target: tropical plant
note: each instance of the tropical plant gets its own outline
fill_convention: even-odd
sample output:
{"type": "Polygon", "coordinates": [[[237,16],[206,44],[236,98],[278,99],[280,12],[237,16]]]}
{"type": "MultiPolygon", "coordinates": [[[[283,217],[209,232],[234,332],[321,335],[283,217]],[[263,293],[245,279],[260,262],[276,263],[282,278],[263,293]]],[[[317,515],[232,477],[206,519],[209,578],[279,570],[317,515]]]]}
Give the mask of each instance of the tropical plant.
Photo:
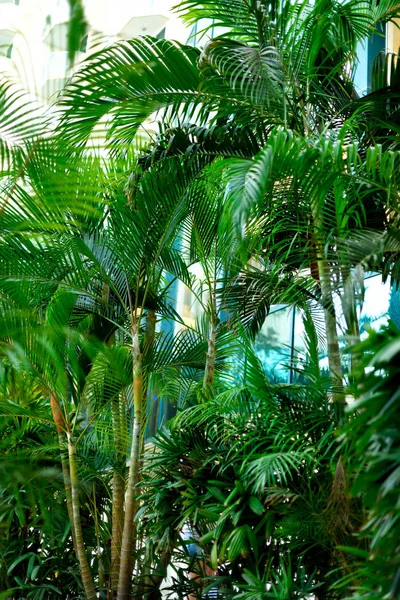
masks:
{"type": "MultiPolygon", "coordinates": [[[[159,586],[173,557],[178,557],[179,529],[188,518],[198,530],[214,565],[221,559],[221,579],[227,596],[305,597],[313,591],[334,598],[332,569],[354,574],[345,552],[335,545],[350,545],[349,535],[358,522],[348,506],[344,465],[334,446],[334,430],[344,418],[345,383],[334,294],[340,294],[348,343],[359,341],[358,317],[365,269],[380,269],[386,277],[398,278],[398,184],[396,63],[377,62],[374,93],[359,99],[350,76],[357,59],[357,45],[399,12],[397,0],[368,3],[360,0],[281,3],[184,0],[177,9],[187,23],[206,22],[225,29],[202,50],[148,37],[112,45],[91,56],[70,81],[50,114],[36,105],[31,113],[13,82],[1,87],[0,182],[2,195],[0,252],[1,358],[4,369],[20,384],[26,377],[39,392],[28,414],[20,399],[15,401],[7,378],[0,405],[5,417],[5,444],[19,421],[44,428],[43,455],[50,454],[65,487],[53,505],[65,510],[61,521],[72,526],[64,541],[76,550],[71,573],[79,568],[85,598],[114,593],[121,600],[131,597],[159,597],[159,586]],[[308,329],[307,364],[299,370],[305,384],[280,388],[267,382],[248,340],[261,326],[272,303],[291,304],[303,311],[308,329]],[[180,405],[181,413],[155,442],[156,451],[143,463],[146,408],[149,398],[162,395],[180,405]],[[193,292],[204,316],[189,326],[174,308],[174,282],[179,280],[193,292]],[[322,307],[331,379],[322,377],[318,367],[318,344],[312,317],[322,307]],[[160,123],[153,142],[137,151],[141,129],[151,119],[160,123]],[[106,130],[105,147],[93,152],[93,135],[100,126],[106,130]],[[162,329],[166,320],[186,329],[169,333],[162,329]],[[191,275],[189,265],[201,266],[201,283],[191,275]],[[314,532],[318,533],[320,556],[316,555],[314,532]],[[304,523],[300,536],[293,531],[304,523]]],[[[44,525],[38,525],[46,540],[39,555],[19,544],[7,560],[9,575],[17,568],[21,594],[51,594],[46,585],[59,589],[55,576],[32,583],[32,574],[42,573],[49,551],[44,525]]],[[[189,587],[183,571],[176,570],[175,592],[183,596],[189,587]]],[[[6,479],[1,493],[18,499],[21,489],[6,479]]],[[[85,27],[80,2],[71,2],[79,32],[85,27]]],[[[60,536],[49,547],[57,550],[60,536]]]]}
{"type": "MultiPolygon", "coordinates": [[[[220,596],[228,598],[307,598],[313,593],[322,598],[334,598],[338,595],[329,588],[335,581],[335,568],[347,573],[347,565],[335,548],[338,543],[350,542],[357,511],[348,503],[346,488],[342,488],[343,467],[333,438],[338,421],[334,405],[328,402],[326,391],[327,381],[319,372],[316,336],[310,317],[306,317],[310,355],[300,371],[305,381],[302,385],[271,385],[264,374],[262,366],[249,345],[241,360],[236,386],[232,385],[207,403],[184,410],[171,421],[166,432],[158,434],[148,452],[148,467],[144,472],[144,507],[143,524],[161,551],[174,546],[175,561],[186,561],[190,570],[197,569],[189,556],[182,556],[177,535],[186,521],[198,533],[205,555],[219,575],[205,584],[218,586],[220,596]]],[[[178,591],[175,583],[170,591],[178,591]]]]}
{"type": "Polygon", "coordinates": [[[363,521],[356,536],[365,544],[362,550],[353,545],[343,549],[356,562],[352,575],[341,580],[337,587],[351,585],[353,592],[352,598],[396,598],[399,594],[399,509],[398,505],[399,479],[398,385],[399,331],[390,321],[387,326],[378,331],[370,330],[367,338],[353,350],[358,356],[358,384],[355,390],[356,402],[350,406],[350,419],[343,431],[343,444],[349,464],[352,481],[351,491],[354,497],[360,498],[363,504],[363,521]]]}
{"type": "Polygon", "coordinates": [[[351,344],[359,339],[356,302],[355,261],[343,250],[341,241],[355,228],[387,228],[388,214],[385,207],[396,199],[396,155],[382,155],[375,141],[384,129],[396,145],[391,134],[396,116],[396,92],[388,113],[381,110],[388,91],[387,68],[377,63],[375,80],[377,88],[370,97],[359,99],[350,76],[357,61],[356,45],[377,31],[378,23],[396,16],[397,6],[392,1],[368,6],[363,2],[334,3],[323,0],[312,5],[305,3],[263,4],[240,2],[226,4],[182,2],[177,10],[189,25],[201,20],[206,23],[204,33],[214,26],[224,27],[224,33],[206,44],[202,52],[163,40],[143,39],[117,45],[95,55],[67,87],[61,102],[65,108],[62,119],[66,138],[84,146],[96,124],[108,114],[110,118],[107,133],[111,148],[118,153],[133,140],[141,123],[155,111],[165,106],[163,118],[167,123],[146,159],[141,160],[133,178],[136,182],[144,168],[150,169],[157,162],[166,163],[174,154],[211,163],[226,176],[228,194],[237,200],[228,216],[236,218],[240,233],[248,220],[258,220],[257,235],[261,237],[259,252],[267,253],[272,263],[285,261],[284,271],[309,269],[317,281],[315,294],[324,308],[328,355],[336,401],[343,402],[343,372],[340,356],[337,322],[332,296],[334,291],[340,291],[348,338],[351,344]],[[141,64],[140,73],[132,67],[137,62],[141,64]],[[110,101],[105,104],[102,100],[104,93],[110,101]]]}
{"type": "MultiPolygon", "coordinates": [[[[160,374],[169,374],[169,394],[173,395],[173,384],[179,379],[182,390],[186,377],[189,385],[187,395],[196,399],[196,387],[205,394],[228,353],[230,334],[220,325],[215,295],[215,272],[229,252],[229,235],[222,233],[217,236],[219,207],[213,192],[197,178],[196,164],[190,173],[181,171],[182,193],[176,196],[179,160],[159,174],[158,186],[147,188],[144,176],[136,190],[127,189],[120,162],[60,152],[57,140],[36,140],[34,150],[25,160],[23,178],[9,167],[2,181],[12,180],[12,189],[3,207],[1,251],[2,339],[4,346],[3,361],[15,378],[35,375],[39,388],[40,412],[28,415],[32,419],[53,421],[58,438],[61,467],[64,479],[66,507],[71,524],[72,541],[79,564],[85,597],[96,597],[95,588],[119,590],[119,597],[129,594],[132,570],[140,573],[141,565],[135,567],[131,558],[142,543],[137,538],[134,516],[138,509],[139,466],[142,454],[147,399],[160,391],[160,374]],[[180,332],[177,336],[156,330],[157,315],[185,324],[171,305],[169,296],[174,279],[193,287],[187,266],[191,262],[203,263],[209,295],[203,320],[189,332],[180,332]],[[96,486],[97,502],[82,501],[82,478],[96,486]],[[87,502],[90,507],[89,518],[96,543],[92,543],[82,525],[87,502]],[[126,447],[131,447],[127,481],[125,485],[126,447]],[[168,182],[173,175],[175,183],[168,201],[168,182]],[[106,548],[108,535],[111,539],[111,555],[106,548]],[[94,559],[97,572],[94,579],[91,566],[94,559]],[[105,514],[112,528],[102,525],[105,514]],[[215,347],[222,351],[215,361],[215,347]],[[93,463],[95,450],[98,458],[97,467],[93,463]],[[199,387],[194,376],[200,372],[199,387]],[[86,468],[80,462],[85,456],[86,468]],[[206,317],[210,313],[210,327],[206,317]]],[[[1,410],[7,415],[13,400],[5,393],[1,410]]],[[[19,402],[12,414],[16,417],[25,416],[19,402]]],[[[17,153],[18,148],[10,150],[8,164],[17,153]]]]}

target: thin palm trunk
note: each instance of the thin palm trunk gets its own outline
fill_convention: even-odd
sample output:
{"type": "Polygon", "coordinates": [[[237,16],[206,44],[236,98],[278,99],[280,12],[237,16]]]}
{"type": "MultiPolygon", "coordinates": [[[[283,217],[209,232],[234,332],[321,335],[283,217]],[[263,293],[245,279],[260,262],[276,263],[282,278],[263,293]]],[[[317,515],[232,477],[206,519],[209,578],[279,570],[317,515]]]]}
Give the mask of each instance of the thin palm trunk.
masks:
{"type": "Polygon", "coordinates": [[[76,448],[70,432],[67,432],[68,446],[70,477],[72,501],[73,521],[76,542],[77,556],[80,568],[82,583],[86,600],[95,600],[97,597],[92,576],[85,549],[83,537],[80,513],[79,488],[77,469],[76,448]]]}
{"type": "MultiPolygon", "coordinates": [[[[112,402],[112,420],[114,444],[115,451],[114,456],[115,464],[113,472],[112,485],[112,524],[111,547],[111,563],[110,574],[112,597],[115,597],[117,592],[119,576],[124,514],[124,505],[125,483],[123,475],[125,469],[126,455],[123,440],[122,428],[124,421],[125,406],[123,398],[119,397],[117,400],[112,402]]],[[[107,339],[107,346],[110,347],[115,344],[115,332],[107,339]]],[[[108,285],[106,289],[108,292],[108,285]]]]}
{"type": "Polygon", "coordinates": [[[324,228],[319,206],[313,202],[312,209],[316,250],[316,256],[318,268],[318,273],[321,291],[321,297],[324,313],[329,369],[333,387],[332,399],[335,404],[341,405],[346,403],[343,382],[343,372],[342,368],[335,310],[330,275],[330,269],[329,264],[324,255],[323,244],[322,239],[324,228]]]}
{"type": "Polygon", "coordinates": [[[114,594],[117,592],[120,568],[120,562],[122,539],[124,515],[124,503],[125,481],[118,471],[114,471],[112,483],[112,528],[111,551],[111,587],[114,594]]]}
{"type": "Polygon", "coordinates": [[[154,345],[156,326],[156,314],[154,310],[148,310],[146,314],[146,325],[145,340],[145,344],[146,348],[150,348],[154,345]]]}
{"type": "MultiPolygon", "coordinates": [[[[350,320],[346,318],[347,332],[346,338],[350,346],[351,347],[358,346],[361,342],[360,330],[356,310],[356,304],[355,293],[354,296],[354,306],[353,310],[354,314],[354,318],[350,320]]],[[[350,375],[352,374],[356,367],[359,362],[359,356],[357,351],[352,350],[350,353],[350,375]]]]}
{"type": "Polygon", "coordinates": [[[134,520],[138,505],[137,497],[138,493],[139,473],[141,441],[142,417],[143,390],[142,361],[140,350],[139,333],[137,324],[134,324],[132,332],[133,376],[134,406],[134,422],[132,436],[129,471],[125,503],[125,512],[121,551],[120,570],[118,588],[118,600],[128,600],[130,592],[132,569],[132,555],[136,545],[136,524],[134,520]]]}
{"type": "Polygon", "coordinates": [[[211,320],[210,321],[210,330],[209,334],[205,368],[203,380],[203,388],[207,397],[210,393],[213,385],[215,371],[216,349],[216,300],[215,296],[216,292],[215,288],[216,282],[216,272],[214,272],[214,284],[212,285],[209,279],[211,320]]]}
{"type": "Polygon", "coordinates": [[[124,504],[125,482],[124,478],[121,473],[124,469],[125,465],[125,454],[121,455],[121,426],[119,402],[114,402],[112,408],[112,417],[113,423],[116,465],[114,469],[112,484],[112,527],[111,550],[111,587],[114,594],[117,592],[119,576],[124,514],[124,504]]]}
{"type": "Polygon", "coordinates": [[[53,417],[56,427],[59,442],[61,465],[62,469],[64,486],[66,498],[67,510],[71,526],[71,532],[74,550],[77,556],[77,551],[74,527],[72,501],[72,497],[68,459],[67,441],[64,433],[65,425],[64,419],[58,403],[52,394],[50,397],[50,403],[53,417]]]}
{"type": "MultiPolygon", "coordinates": [[[[166,575],[167,569],[172,557],[175,541],[170,543],[169,548],[161,553],[160,562],[160,572],[155,575],[151,573],[151,562],[145,566],[144,579],[144,586],[141,587],[142,596],[146,598],[146,600],[156,600],[160,598],[160,587],[166,575]]],[[[156,328],[156,313],[152,310],[148,310],[146,314],[146,320],[145,343],[146,350],[148,350],[154,345],[156,328]]],[[[143,390],[144,397],[148,393],[151,395],[157,391],[153,389],[143,390]]]]}
{"type": "Polygon", "coordinates": [[[65,437],[60,431],[58,434],[60,448],[62,469],[64,485],[66,497],[67,510],[71,525],[71,531],[74,549],[77,554],[77,551],[75,537],[74,522],[73,518],[72,495],[68,462],[65,457],[65,450],[67,445],[65,437]]]}
{"type": "Polygon", "coordinates": [[[216,334],[216,329],[214,319],[212,319],[210,332],[208,342],[208,347],[206,357],[206,361],[204,374],[203,381],[203,387],[205,391],[210,391],[213,383],[215,370],[216,348],[215,350],[216,334]]]}
{"type": "Polygon", "coordinates": [[[321,290],[322,302],[324,311],[329,368],[333,386],[333,402],[340,404],[345,404],[345,396],[343,384],[343,373],[341,361],[336,319],[333,297],[330,279],[330,271],[328,262],[323,259],[318,261],[319,274],[321,290]]]}
{"type": "MultiPolygon", "coordinates": [[[[342,272],[343,291],[341,298],[342,308],[346,323],[346,339],[350,347],[359,345],[361,342],[360,331],[357,310],[356,282],[352,279],[351,274],[349,269],[347,269],[344,275],[342,272]]],[[[352,372],[359,361],[356,352],[352,351],[350,354],[350,372],[352,372]]],[[[364,270],[360,268],[360,273],[364,279],[364,270]]]]}

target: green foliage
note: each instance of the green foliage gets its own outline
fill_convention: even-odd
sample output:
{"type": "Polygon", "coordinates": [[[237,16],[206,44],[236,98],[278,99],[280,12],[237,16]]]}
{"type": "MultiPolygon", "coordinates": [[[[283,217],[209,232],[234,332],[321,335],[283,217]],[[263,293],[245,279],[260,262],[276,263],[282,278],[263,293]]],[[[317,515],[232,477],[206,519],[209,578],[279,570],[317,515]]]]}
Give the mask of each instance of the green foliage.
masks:
{"type": "MultiPolygon", "coordinates": [[[[338,539],[351,539],[349,531],[335,520],[336,514],[330,499],[336,449],[333,434],[336,423],[335,413],[327,402],[322,380],[314,380],[313,386],[271,386],[257,367],[257,361],[254,356],[247,368],[251,387],[245,384],[228,390],[202,406],[186,409],[170,422],[167,432],[158,434],[154,440],[154,447],[149,450],[144,475],[144,527],[161,549],[166,546],[188,520],[200,536],[200,542],[212,567],[218,570],[217,582],[223,597],[263,598],[306,597],[313,589],[322,588],[329,598],[329,584],[335,580],[330,574],[334,562],[339,567],[340,561],[333,551],[338,539]],[[262,588],[264,595],[256,596],[262,588]]],[[[307,368],[302,373],[307,380],[307,368]]]]}
{"type": "MultiPolygon", "coordinates": [[[[343,431],[344,443],[348,453],[353,481],[351,491],[353,495],[362,499],[365,517],[357,536],[365,541],[368,551],[361,555],[362,560],[352,582],[353,598],[396,598],[399,594],[400,535],[399,526],[399,510],[398,501],[400,488],[399,433],[399,383],[400,335],[394,324],[390,322],[386,327],[377,332],[370,330],[368,336],[355,351],[360,360],[357,364],[359,384],[356,389],[356,402],[350,407],[351,417],[348,425],[343,431]]],[[[352,554],[352,547],[345,550],[352,554]]]]}
{"type": "Polygon", "coordinates": [[[79,579],[78,566],[71,545],[69,520],[65,505],[65,497],[57,444],[53,426],[38,417],[42,412],[39,405],[45,405],[40,386],[29,375],[21,373],[15,380],[9,375],[3,382],[0,405],[1,409],[0,447],[1,451],[0,474],[0,587],[16,598],[31,598],[37,600],[76,592],[79,579]],[[12,416],[5,416],[7,407],[18,409],[12,416]],[[23,416],[23,406],[27,414],[23,416]]]}
{"type": "MultiPolygon", "coordinates": [[[[394,327],[370,336],[352,355],[353,372],[349,381],[338,377],[343,399],[346,383],[358,398],[348,422],[335,398],[336,374],[330,363],[330,378],[321,372],[319,336],[336,349],[336,366],[342,367],[333,294],[338,293],[345,324],[345,342],[357,342],[365,270],[375,270],[397,284],[399,276],[398,56],[379,57],[374,65],[374,92],[359,99],[350,74],[356,63],[359,44],[400,13],[397,0],[289,2],[233,0],[182,1],[176,9],[186,23],[223,28],[220,34],[199,49],[149,37],[120,42],[93,54],[69,81],[55,105],[57,118],[26,97],[13,81],[0,82],[0,368],[0,448],[0,586],[16,598],[83,597],[82,559],[78,563],[73,528],[79,520],[96,592],[102,598],[113,593],[110,588],[113,563],[110,541],[115,532],[116,480],[122,484],[121,517],[129,451],[132,443],[134,383],[143,382],[143,411],[150,398],[171,402],[179,413],[154,439],[140,459],[142,483],[136,518],[138,528],[131,593],[137,598],[156,599],[169,564],[173,571],[169,593],[179,599],[217,583],[221,597],[249,600],[321,597],[396,598],[399,593],[397,403],[399,340],[394,327]],[[289,366],[299,384],[272,384],[255,353],[253,341],[274,303],[295,306],[304,319],[305,355],[289,366]],[[199,534],[206,564],[219,574],[206,578],[201,558],[189,558],[180,533],[186,522],[199,534]],[[174,285],[191,290],[202,314],[189,322],[177,307],[174,285]],[[143,146],[141,135],[151,119],[157,122],[158,134],[143,146]],[[67,439],[77,452],[77,478],[65,448],[67,439]],[[71,486],[80,515],[71,515],[71,486]],[[325,329],[318,323],[318,309],[323,313],[325,329]],[[95,135],[106,132],[100,148],[95,135]],[[336,443],[339,427],[344,445],[336,443]]],[[[86,29],[82,2],[70,0],[69,55],[71,64],[86,29]]],[[[144,422],[139,446],[144,449],[144,422]]]]}

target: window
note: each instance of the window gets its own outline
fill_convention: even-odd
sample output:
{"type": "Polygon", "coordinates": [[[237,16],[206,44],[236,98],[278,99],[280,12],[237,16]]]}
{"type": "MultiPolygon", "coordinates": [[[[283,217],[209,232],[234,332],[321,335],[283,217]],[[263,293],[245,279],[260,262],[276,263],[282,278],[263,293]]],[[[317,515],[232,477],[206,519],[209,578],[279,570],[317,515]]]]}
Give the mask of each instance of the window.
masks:
{"type": "Polygon", "coordinates": [[[191,31],[188,39],[186,43],[191,46],[196,47],[197,41],[196,37],[197,29],[197,22],[196,22],[193,27],[191,31]]]}

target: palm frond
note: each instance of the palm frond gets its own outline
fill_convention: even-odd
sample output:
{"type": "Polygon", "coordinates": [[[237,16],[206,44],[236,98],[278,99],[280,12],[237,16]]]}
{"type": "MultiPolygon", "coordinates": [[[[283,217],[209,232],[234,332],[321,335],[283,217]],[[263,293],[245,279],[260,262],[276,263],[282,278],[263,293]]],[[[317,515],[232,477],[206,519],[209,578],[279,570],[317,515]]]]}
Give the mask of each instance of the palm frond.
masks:
{"type": "Polygon", "coordinates": [[[198,90],[198,71],[196,65],[198,53],[194,48],[165,40],[159,40],[147,37],[127,42],[122,42],[94,54],[74,76],[63,92],[60,104],[63,110],[61,122],[65,135],[72,144],[82,145],[87,141],[96,124],[108,116],[110,117],[107,127],[107,139],[111,141],[114,148],[128,148],[141,124],[154,112],[164,107],[182,107],[188,114],[191,110],[191,104],[197,102],[201,94],[198,90]]]}

